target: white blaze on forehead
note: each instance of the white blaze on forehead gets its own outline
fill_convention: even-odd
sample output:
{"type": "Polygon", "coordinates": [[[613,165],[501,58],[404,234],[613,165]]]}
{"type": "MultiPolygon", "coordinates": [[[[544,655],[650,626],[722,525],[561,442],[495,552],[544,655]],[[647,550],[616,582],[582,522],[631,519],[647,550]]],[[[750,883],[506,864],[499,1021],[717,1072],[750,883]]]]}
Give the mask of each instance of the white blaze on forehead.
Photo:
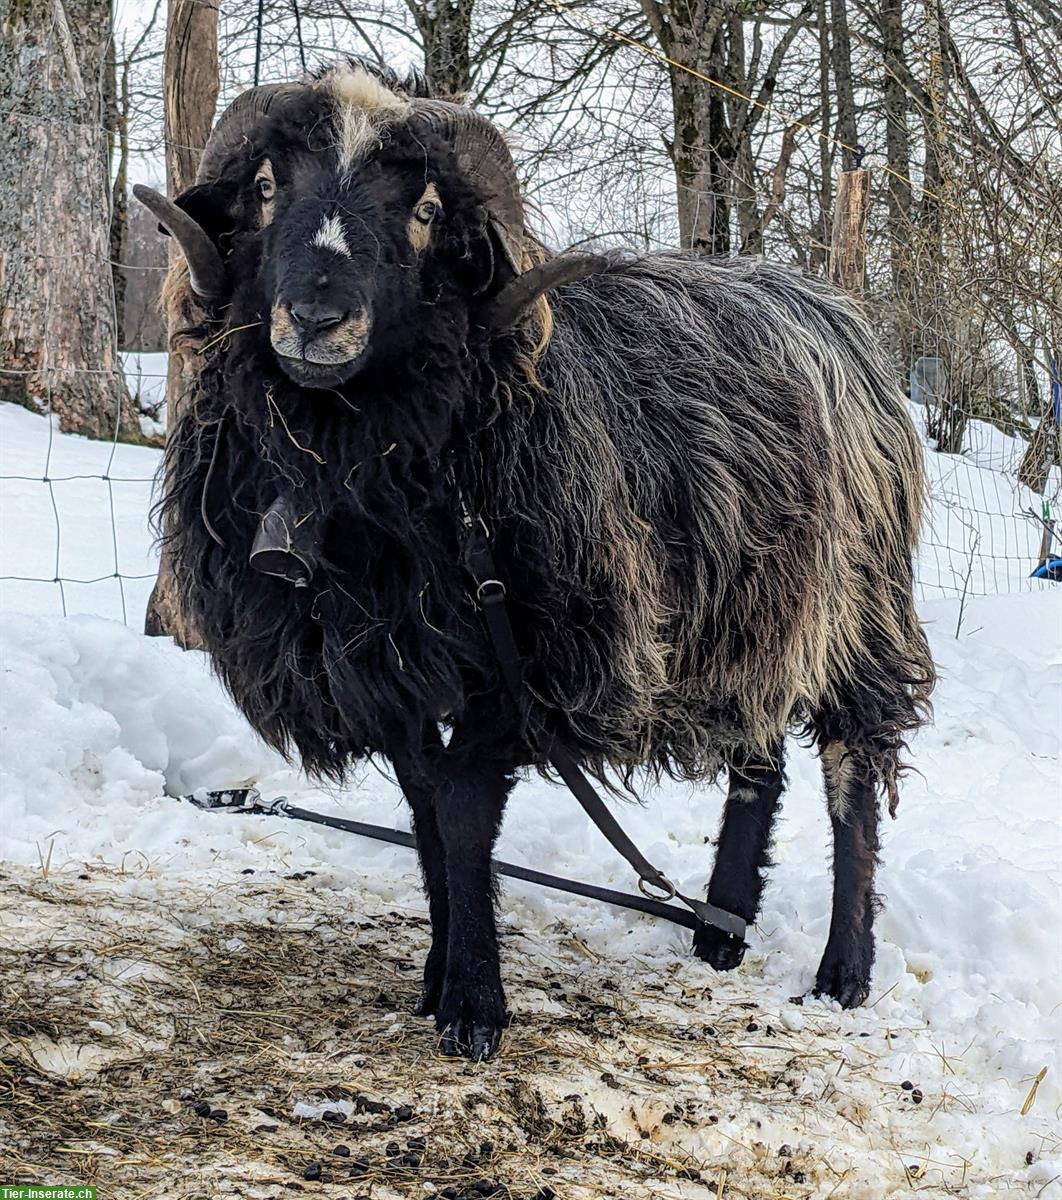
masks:
{"type": "Polygon", "coordinates": [[[356,65],[340,62],[321,79],[321,84],[331,92],[335,106],[335,121],[338,137],[337,146],[341,168],[349,169],[358,157],[380,143],[382,130],[389,124],[405,116],[410,109],[409,100],[385,87],[378,78],[356,65]]]}
{"type": "Polygon", "coordinates": [[[324,218],[320,227],[310,243],[311,247],[316,247],[329,250],[351,258],[351,252],[342,226],[339,218],[333,215],[324,218]]]}

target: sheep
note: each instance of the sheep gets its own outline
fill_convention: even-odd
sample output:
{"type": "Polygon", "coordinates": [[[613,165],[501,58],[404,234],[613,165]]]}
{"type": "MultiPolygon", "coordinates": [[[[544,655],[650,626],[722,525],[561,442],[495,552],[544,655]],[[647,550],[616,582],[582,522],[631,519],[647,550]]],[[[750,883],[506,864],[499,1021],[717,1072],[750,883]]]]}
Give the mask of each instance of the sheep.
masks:
{"type": "MultiPolygon", "coordinates": [[[[496,937],[491,856],[507,797],[521,771],[548,768],[544,748],[554,736],[600,781],[619,791],[657,777],[708,782],[727,769],[728,788],[708,902],[755,921],[782,791],[786,733],[806,734],[820,749],[833,836],[834,910],[814,990],[851,1007],[867,998],[871,973],[880,798],[894,811],[904,743],[927,717],[935,670],[912,603],[912,563],[924,490],[919,445],[897,388],[856,305],[831,287],[765,261],[664,254],[552,255],[528,228],[514,163],[499,129],[464,105],[431,97],[422,82],[350,58],[297,82],[254,88],[239,97],[215,126],[195,185],[174,201],[137,189],[184,251],[166,287],[178,334],[201,351],[189,400],[170,435],[161,521],[181,597],[225,685],[260,736],[317,775],[339,781],[357,760],[387,758],[410,806],[433,929],[417,1012],[434,1017],[443,1053],[483,1059],[495,1051],[508,1020],[496,937]],[[470,521],[488,531],[525,665],[528,705],[506,691],[465,565],[470,521]]],[[[693,952],[721,971],[740,964],[748,943],[704,924],[695,933],[693,952]]]]}

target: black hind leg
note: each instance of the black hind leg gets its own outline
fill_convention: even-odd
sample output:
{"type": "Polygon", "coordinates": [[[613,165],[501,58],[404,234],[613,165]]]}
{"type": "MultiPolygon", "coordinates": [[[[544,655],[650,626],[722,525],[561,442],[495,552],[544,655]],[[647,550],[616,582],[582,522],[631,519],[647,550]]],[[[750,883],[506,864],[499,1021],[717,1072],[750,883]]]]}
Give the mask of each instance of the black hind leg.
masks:
{"type": "Polygon", "coordinates": [[[873,882],[877,863],[879,810],[877,791],[867,760],[849,752],[841,742],[826,744],[821,754],[833,835],[834,853],[833,870],[834,880],[831,924],[827,945],[816,976],[815,995],[829,995],[847,1009],[861,1005],[868,997],[874,954],[873,922],[877,905],[873,882]]]}
{"type": "MultiPolygon", "coordinates": [[[[785,785],[782,748],[780,744],[773,758],[749,757],[730,766],[728,790],[716,859],[707,894],[708,902],[753,922],[758,914],[767,868],[770,864],[769,852],[772,829],[785,785]]],[[[712,927],[702,925],[694,933],[693,952],[718,970],[728,970],[740,965],[747,948],[747,942],[712,927]]]]}

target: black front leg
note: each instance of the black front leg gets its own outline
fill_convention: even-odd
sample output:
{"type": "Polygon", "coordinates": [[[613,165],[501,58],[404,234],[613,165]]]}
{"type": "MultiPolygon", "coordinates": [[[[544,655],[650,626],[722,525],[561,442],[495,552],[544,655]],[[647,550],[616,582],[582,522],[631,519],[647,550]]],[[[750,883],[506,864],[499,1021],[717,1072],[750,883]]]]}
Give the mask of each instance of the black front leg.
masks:
{"type": "Polygon", "coordinates": [[[502,986],[494,911],[495,890],[491,859],[506,800],[515,782],[510,764],[466,747],[458,728],[444,756],[444,780],[436,796],[435,817],[445,862],[448,903],[448,937],[444,983],[434,1012],[444,1054],[462,1054],[475,1061],[488,1057],[496,1048],[508,1019],[502,986]]]}
{"type": "Polygon", "coordinates": [[[426,732],[424,740],[426,754],[422,757],[395,754],[393,764],[398,782],[412,811],[414,832],[423,880],[428,901],[432,938],[424,969],[422,989],[413,1011],[418,1015],[428,1016],[435,1013],[441,996],[446,967],[449,920],[449,898],[446,880],[445,850],[438,829],[435,806],[442,777],[441,770],[442,743],[436,728],[426,732]]]}

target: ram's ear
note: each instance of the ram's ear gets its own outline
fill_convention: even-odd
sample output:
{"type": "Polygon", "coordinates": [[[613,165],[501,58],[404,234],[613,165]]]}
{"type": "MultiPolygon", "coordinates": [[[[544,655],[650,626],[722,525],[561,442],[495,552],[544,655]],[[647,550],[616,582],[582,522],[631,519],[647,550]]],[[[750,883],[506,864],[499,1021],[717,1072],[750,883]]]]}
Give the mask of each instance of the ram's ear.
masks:
{"type": "MultiPolygon", "coordinates": [[[[233,186],[220,182],[193,185],[179,194],[173,202],[193,219],[207,234],[216,246],[220,246],[222,238],[235,232],[237,226],[236,205],[236,192],[233,186]]],[[[160,231],[167,232],[164,225],[160,225],[160,231]]]]}
{"type": "Polygon", "coordinates": [[[472,295],[483,302],[494,296],[515,278],[517,273],[512,264],[500,233],[493,222],[488,217],[481,237],[477,237],[471,247],[469,256],[472,281],[472,295]]]}

